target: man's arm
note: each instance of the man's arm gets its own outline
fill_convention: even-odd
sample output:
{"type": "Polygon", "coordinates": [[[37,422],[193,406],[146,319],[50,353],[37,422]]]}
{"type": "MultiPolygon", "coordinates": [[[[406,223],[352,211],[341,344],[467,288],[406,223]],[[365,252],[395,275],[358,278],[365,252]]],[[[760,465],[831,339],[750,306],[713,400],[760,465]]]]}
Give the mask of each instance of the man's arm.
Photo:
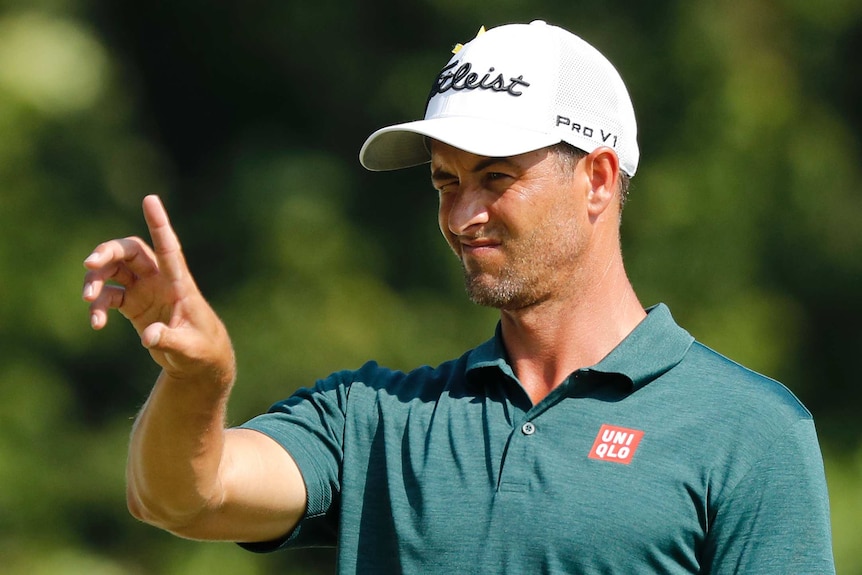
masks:
{"type": "Polygon", "coordinates": [[[300,473],[291,456],[273,440],[252,430],[225,430],[226,406],[236,371],[233,351],[227,330],[200,293],[190,273],[164,207],[156,195],[144,198],[143,209],[152,240],[152,248],[139,238],[116,239],[100,244],[85,261],[84,300],[90,302],[91,324],[95,330],[106,326],[109,309],[116,309],[132,323],[154,360],[163,369],[135,424],[131,439],[127,469],[127,498],[130,511],[135,517],[184,537],[241,541],[264,541],[283,536],[295,527],[305,511],[306,490],[300,473]]]}
{"type": "Polygon", "coordinates": [[[787,429],[749,470],[718,510],[705,545],[704,571],[716,575],[743,573],[747,574],[802,573],[832,574],[836,572],[833,559],[828,495],[821,455],[813,422],[809,419],[801,419],[787,429]]]}

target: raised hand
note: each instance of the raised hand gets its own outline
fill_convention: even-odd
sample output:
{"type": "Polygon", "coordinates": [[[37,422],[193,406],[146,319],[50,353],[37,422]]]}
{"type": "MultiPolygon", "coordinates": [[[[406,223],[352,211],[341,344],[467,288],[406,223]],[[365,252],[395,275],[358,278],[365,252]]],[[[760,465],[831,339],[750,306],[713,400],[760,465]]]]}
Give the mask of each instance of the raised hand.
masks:
{"type": "Polygon", "coordinates": [[[133,426],[127,462],[127,500],[130,511],[137,518],[186,537],[238,541],[271,540],[292,530],[306,509],[306,491],[299,468],[285,450],[271,438],[250,429],[225,430],[226,409],[235,374],[234,354],[225,327],[202,296],[188,269],[177,237],[159,197],[147,196],[142,205],[153,247],[137,236],[102,242],[85,260],[84,300],[90,302],[90,321],[95,330],[105,327],[111,309],[116,309],[131,322],[155,361],[163,368],[133,426]]]}
{"type": "Polygon", "coordinates": [[[83,263],[88,270],[85,276],[83,298],[90,303],[90,321],[94,329],[101,329],[107,324],[109,309],[116,309],[131,322],[141,338],[142,345],[149,350],[154,360],[166,370],[170,376],[180,379],[201,377],[218,379],[221,384],[233,378],[235,368],[232,348],[224,326],[200,293],[188,268],[178,239],[170,224],[166,210],[158,197],[151,194],[143,200],[143,211],[152,241],[152,248],[138,236],[108,241],[98,245],[83,263]]]}

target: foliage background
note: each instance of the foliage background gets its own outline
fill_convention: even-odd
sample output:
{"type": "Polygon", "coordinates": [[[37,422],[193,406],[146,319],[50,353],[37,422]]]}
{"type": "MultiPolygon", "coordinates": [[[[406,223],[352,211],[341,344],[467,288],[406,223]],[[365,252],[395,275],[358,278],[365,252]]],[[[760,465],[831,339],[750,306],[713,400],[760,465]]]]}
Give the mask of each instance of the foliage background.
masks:
{"type": "Polygon", "coordinates": [[[201,286],[234,335],[242,373],[230,412],[236,424],[318,377],[372,357],[400,369],[444,360],[489,337],[496,316],[465,301],[457,266],[436,234],[434,194],[422,169],[371,175],[360,168],[355,156],[364,138],[380,125],[420,117],[429,83],[455,43],[471,39],[478,27],[541,18],[569,28],[600,48],[619,68],[633,95],[640,125],[642,162],[624,218],[623,234],[630,275],[645,304],[666,301],[682,324],[708,345],[787,384],[813,411],[820,431],[832,501],[835,554],[840,574],[862,574],[862,422],[858,415],[862,394],[856,373],[862,317],[862,105],[862,4],[856,0],[572,1],[553,0],[318,2],[258,0],[135,2],[124,0],[0,0],[0,563],[5,574],[255,574],[332,572],[330,550],[254,556],[230,544],[189,543],[137,523],[125,512],[123,468],[129,424],[157,373],[130,327],[116,318],[103,333],[91,333],[80,297],[83,259],[97,243],[112,237],[146,233],[139,210],[143,194],[162,194],[201,286]]]}

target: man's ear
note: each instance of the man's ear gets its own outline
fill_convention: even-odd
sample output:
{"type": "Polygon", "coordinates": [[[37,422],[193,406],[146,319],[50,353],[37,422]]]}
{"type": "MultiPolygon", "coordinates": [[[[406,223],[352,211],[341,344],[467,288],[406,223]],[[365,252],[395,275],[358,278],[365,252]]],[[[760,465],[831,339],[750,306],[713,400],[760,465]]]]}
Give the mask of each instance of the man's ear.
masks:
{"type": "Polygon", "coordinates": [[[620,173],[619,168],[619,159],[615,152],[609,147],[599,147],[584,158],[586,174],[590,182],[591,189],[588,196],[588,211],[592,217],[597,217],[602,213],[612,204],[619,204],[614,201],[618,190],[620,173]]]}

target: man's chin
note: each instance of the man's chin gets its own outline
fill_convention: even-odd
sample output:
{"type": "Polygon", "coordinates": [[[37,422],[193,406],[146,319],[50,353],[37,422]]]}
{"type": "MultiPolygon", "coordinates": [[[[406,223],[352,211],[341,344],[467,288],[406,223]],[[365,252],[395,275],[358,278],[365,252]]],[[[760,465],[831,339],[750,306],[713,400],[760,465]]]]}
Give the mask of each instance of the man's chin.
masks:
{"type": "Polygon", "coordinates": [[[467,294],[471,301],[480,306],[489,307],[499,309],[508,309],[519,299],[518,294],[511,287],[499,282],[492,282],[484,281],[480,278],[469,278],[468,276],[465,286],[467,294]]]}

